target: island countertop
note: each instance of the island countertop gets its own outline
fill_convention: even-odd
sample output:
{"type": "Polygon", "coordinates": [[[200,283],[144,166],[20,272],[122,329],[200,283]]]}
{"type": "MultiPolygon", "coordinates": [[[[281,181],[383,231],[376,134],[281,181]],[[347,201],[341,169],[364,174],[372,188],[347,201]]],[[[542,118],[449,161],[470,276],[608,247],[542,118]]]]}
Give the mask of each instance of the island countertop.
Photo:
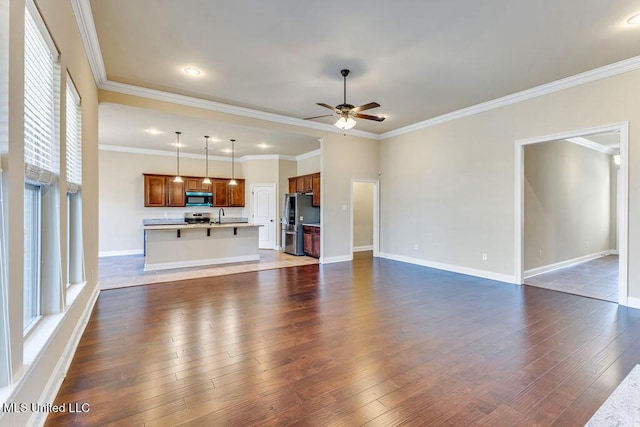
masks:
{"type": "Polygon", "coordinates": [[[184,229],[203,229],[234,228],[259,227],[263,225],[248,223],[224,223],[224,222],[220,224],[216,223],[204,223],[190,224],[183,222],[182,223],[168,224],[156,224],[144,225],[144,230],[161,230],[184,229]]]}

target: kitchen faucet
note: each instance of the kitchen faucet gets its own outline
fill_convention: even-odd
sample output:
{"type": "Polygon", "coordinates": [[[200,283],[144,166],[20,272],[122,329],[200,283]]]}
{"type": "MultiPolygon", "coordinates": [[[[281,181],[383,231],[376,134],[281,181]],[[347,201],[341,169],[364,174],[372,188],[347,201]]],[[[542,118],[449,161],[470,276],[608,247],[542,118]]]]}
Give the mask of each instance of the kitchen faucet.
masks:
{"type": "Polygon", "coordinates": [[[224,210],[223,208],[219,208],[218,215],[218,224],[221,224],[221,215],[223,216],[225,215],[224,210]]]}

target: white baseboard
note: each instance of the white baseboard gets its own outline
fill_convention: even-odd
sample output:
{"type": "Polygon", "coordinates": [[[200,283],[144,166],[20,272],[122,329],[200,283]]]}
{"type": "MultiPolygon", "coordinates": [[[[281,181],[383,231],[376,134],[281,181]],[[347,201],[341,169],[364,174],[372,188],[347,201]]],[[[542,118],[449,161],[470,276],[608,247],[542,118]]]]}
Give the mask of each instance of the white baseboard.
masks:
{"type": "Polygon", "coordinates": [[[564,268],[582,263],[605,256],[611,255],[613,251],[611,250],[606,250],[571,259],[552,264],[531,269],[524,271],[524,278],[529,278],[541,274],[553,271],[559,269],[564,268]]]}
{"type": "Polygon", "coordinates": [[[353,260],[353,256],[351,255],[344,255],[346,256],[328,257],[323,257],[319,259],[319,263],[322,264],[326,264],[342,262],[348,262],[353,260]]]}
{"type": "Polygon", "coordinates": [[[508,283],[513,284],[518,284],[514,276],[476,269],[469,268],[461,266],[453,265],[432,261],[410,257],[388,253],[380,252],[379,257],[409,263],[437,269],[457,273],[508,283]]]}
{"type": "Polygon", "coordinates": [[[140,255],[144,253],[145,252],[141,249],[135,249],[137,250],[133,250],[111,251],[107,251],[99,252],[99,256],[100,258],[105,257],[122,256],[129,255],[140,255]]]}
{"type": "Polygon", "coordinates": [[[257,255],[250,255],[231,257],[217,258],[187,261],[172,262],[149,264],[145,264],[144,271],[149,271],[162,270],[176,268],[195,267],[231,263],[253,261],[258,261],[260,258],[259,254],[257,255]]]}
{"type": "Polygon", "coordinates": [[[631,296],[627,297],[627,306],[631,308],[638,309],[640,309],[640,298],[634,297],[629,297],[631,296]]]}
{"type": "Polygon", "coordinates": [[[361,246],[353,247],[353,252],[372,251],[373,249],[373,245],[368,245],[366,246],[361,246]]]}

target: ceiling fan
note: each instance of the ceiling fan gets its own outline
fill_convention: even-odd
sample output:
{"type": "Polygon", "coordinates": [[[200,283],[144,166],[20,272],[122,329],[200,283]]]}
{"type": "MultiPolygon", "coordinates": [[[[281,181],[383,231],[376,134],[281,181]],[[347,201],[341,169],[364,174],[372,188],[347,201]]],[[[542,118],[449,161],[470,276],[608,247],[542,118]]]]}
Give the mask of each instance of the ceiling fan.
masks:
{"type": "Polygon", "coordinates": [[[346,102],[346,79],[350,72],[350,69],[342,69],[341,72],[344,82],[344,94],[343,103],[333,107],[325,103],[316,103],[320,106],[331,110],[335,113],[305,118],[304,120],[309,120],[326,117],[330,117],[336,114],[341,118],[334,125],[344,131],[354,127],[356,123],[355,118],[370,120],[381,122],[386,119],[383,117],[364,114],[360,112],[381,106],[376,102],[372,102],[356,107],[346,102]]]}

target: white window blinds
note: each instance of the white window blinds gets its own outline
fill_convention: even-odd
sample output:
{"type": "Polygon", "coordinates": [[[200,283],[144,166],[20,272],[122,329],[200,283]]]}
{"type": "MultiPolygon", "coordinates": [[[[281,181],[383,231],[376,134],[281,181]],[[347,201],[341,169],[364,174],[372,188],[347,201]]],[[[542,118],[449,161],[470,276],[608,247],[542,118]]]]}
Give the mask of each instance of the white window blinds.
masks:
{"type": "Polygon", "coordinates": [[[67,193],[77,193],[82,183],[82,147],[81,124],[81,117],[80,98],[69,75],[67,73],[66,108],[66,171],[67,193]]]}
{"type": "Polygon", "coordinates": [[[25,175],[26,179],[44,184],[53,184],[59,171],[58,135],[56,124],[57,118],[57,102],[59,98],[59,74],[57,70],[57,53],[44,24],[34,7],[28,7],[31,2],[27,1],[25,17],[25,78],[24,83],[25,117],[24,142],[25,156],[25,175]]]}

